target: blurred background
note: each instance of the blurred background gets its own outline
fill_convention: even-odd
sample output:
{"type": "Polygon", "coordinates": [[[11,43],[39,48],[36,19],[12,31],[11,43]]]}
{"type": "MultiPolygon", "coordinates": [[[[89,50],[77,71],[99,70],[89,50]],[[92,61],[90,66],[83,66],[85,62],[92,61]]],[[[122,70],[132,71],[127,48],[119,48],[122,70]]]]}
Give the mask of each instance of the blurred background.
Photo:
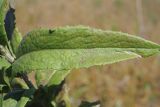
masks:
{"type": "MultiPolygon", "coordinates": [[[[44,27],[51,28],[68,25],[84,25],[107,30],[119,31],[126,32],[130,34],[139,35],[144,38],[160,44],[160,0],[16,0],[16,9],[17,25],[22,33],[24,35],[33,29],[44,27]]],[[[96,66],[86,69],[74,70],[67,78],[67,82],[69,89],[69,93],[73,102],[73,105],[79,104],[80,100],[84,100],[95,101],[99,99],[102,103],[102,107],[160,107],[160,56],[154,56],[144,59],[139,59],[131,60],[110,65],[102,66],[96,66]]]]}

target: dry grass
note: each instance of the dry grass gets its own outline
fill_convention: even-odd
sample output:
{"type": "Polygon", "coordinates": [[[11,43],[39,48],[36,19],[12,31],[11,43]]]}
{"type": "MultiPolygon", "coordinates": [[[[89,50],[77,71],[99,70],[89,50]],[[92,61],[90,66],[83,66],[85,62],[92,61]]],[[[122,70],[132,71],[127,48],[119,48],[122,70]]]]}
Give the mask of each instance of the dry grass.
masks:
{"type": "MultiPolygon", "coordinates": [[[[79,103],[79,98],[83,100],[94,100],[101,99],[103,107],[159,107],[160,103],[160,57],[151,57],[144,59],[137,59],[121,63],[98,67],[92,67],[88,69],[75,70],[68,78],[68,82],[70,89],[70,95],[72,96],[73,104],[79,103]]],[[[78,25],[80,24],[94,27],[104,29],[121,31],[126,32],[133,34],[138,34],[139,31],[136,14],[136,6],[135,0],[16,0],[16,6],[17,24],[20,29],[24,34],[34,28],[43,27],[54,27],[68,25],[78,25]]],[[[145,38],[149,39],[155,42],[160,43],[160,7],[159,8],[160,2],[159,0],[143,0],[143,7],[145,24],[146,32],[145,38]]]]}

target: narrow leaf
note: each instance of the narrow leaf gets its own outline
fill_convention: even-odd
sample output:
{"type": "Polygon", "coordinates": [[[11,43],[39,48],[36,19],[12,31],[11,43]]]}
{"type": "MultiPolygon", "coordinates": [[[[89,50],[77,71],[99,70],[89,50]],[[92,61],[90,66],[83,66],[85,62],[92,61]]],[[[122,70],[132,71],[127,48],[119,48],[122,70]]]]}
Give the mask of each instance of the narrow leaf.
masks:
{"type": "Polygon", "coordinates": [[[12,39],[11,40],[11,44],[13,52],[16,53],[19,45],[22,39],[22,35],[21,34],[18,30],[18,28],[15,28],[14,32],[13,33],[12,39]]]}
{"type": "Polygon", "coordinates": [[[13,80],[12,78],[11,85],[12,87],[16,87],[15,86],[19,88],[26,89],[28,89],[28,87],[24,81],[20,78],[14,78],[13,80]]]}
{"type": "Polygon", "coordinates": [[[9,10],[9,5],[8,0],[0,0],[0,44],[2,45],[6,45],[7,43],[7,34],[6,33],[4,23],[5,25],[4,21],[8,8],[9,10]]]}
{"type": "Polygon", "coordinates": [[[7,69],[4,68],[2,71],[3,71],[3,77],[2,77],[4,81],[4,82],[9,88],[10,89],[11,89],[10,80],[10,78],[7,74],[7,69]]]}
{"type": "Polygon", "coordinates": [[[14,62],[13,66],[12,64],[13,75],[15,75],[18,73],[28,73],[34,70],[36,71],[39,70],[55,70],[58,72],[53,75],[53,81],[50,83],[53,83],[58,84],[69,72],[72,69],[80,68],[85,67],[89,67],[95,65],[109,64],[120,61],[128,59],[136,58],[141,56],[135,53],[127,51],[116,50],[110,49],[106,49],[102,48],[100,49],[94,48],[96,49],[77,49],[71,50],[73,49],[63,50],[46,50],[34,52],[24,55],[14,62]]]}
{"type": "Polygon", "coordinates": [[[46,49],[81,49],[100,48],[125,48],[144,49],[155,49],[159,50],[160,48],[160,46],[157,44],[138,37],[124,33],[118,32],[109,31],[105,31],[97,29],[93,29],[88,27],[80,26],[75,26],[73,27],[62,27],[48,30],[46,29],[41,29],[35,30],[27,34],[22,41],[18,50],[17,55],[19,57],[24,54],[34,51],[36,51],[46,49]]]}

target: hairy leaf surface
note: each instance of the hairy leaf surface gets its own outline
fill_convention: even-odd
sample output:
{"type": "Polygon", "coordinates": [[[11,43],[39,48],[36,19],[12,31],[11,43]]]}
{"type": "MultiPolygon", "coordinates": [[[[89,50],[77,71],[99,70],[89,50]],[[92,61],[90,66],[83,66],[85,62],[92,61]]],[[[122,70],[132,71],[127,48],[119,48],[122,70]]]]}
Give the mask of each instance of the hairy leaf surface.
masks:
{"type": "Polygon", "coordinates": [[[62,81],[67,74],[73,69],[82,68],[86,68],[95,65],[100,65],[109,64],[125,60],[130,59],[141,57],[146,57],[160,52],[160,46],[157,44],[141,38],[124,33],[108,31],[104,31],[95,29],[92,29],[88,27],[76,26],[78,27],[67,27],[57,28],[53,30],[45,30],[43,29],[30,32],[22,41],[18,49],[17,53],[18,59],[14,62],[12,68],[14,76],[18,73],[30,73],[31,71],[35,71],[54,70],[48,77],[49,85],[58,84],[62,81]]]}
{"type": "Polygon", "coordinates": [[[109,31],[105,31],[94,29],[87,27],[80,26],[77,26],[73,27],[64,27],[56,28],[51,30],[43,29],[35,30],[27,34],[25,38],[22,41],[18,50],[17,55],[19,57],[24,54],[34,51],[36,51],[46,49],[81,49],[100,48],[125,48],[144,49],[160,49],[160,47],[158,44],[145,40],[141,38],[124,33],[118,32],[109,31]]]}
{"type": "Polygon", "coordinates": [[[14,53],[16,53],[20,43],[22,39],[22,35],[21,34],[18,30],[18,28],[15,28],[13,34],[11,41],[11,45],[14,53]]]}
{"type": "MultiPolygon", "coordinates": [[[[60,50],[56,49],[52,50],[47,50],[31,52],[31,53],[24,55],[17,60],[13,65],[12,67],[14,75],[15,75],[18,73],[28,73],[34,70],[34,71],[41,70],[55,70],[54,74],[48,74],[48,79],[53,78],[52,82],[50,83],[59,84],[60,81],[68,74],[70,70],[79,68],[88,67],[95,65],[101,65],[108,64],[134,58],[141,57],[140,55],[126,50],[127,51],[123,50],[123,51],[119,49],[115,50],[115,49],[96,48],[94,49],[68,49],[60,50]]],[[[151,51],[157,52],[157,50],[153,50],[151,51]]]]}

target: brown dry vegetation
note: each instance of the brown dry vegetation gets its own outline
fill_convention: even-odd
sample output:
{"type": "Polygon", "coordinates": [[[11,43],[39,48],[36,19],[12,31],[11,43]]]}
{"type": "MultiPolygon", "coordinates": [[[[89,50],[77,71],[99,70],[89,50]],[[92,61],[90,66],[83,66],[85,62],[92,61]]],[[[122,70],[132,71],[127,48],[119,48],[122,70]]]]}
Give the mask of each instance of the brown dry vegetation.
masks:
{"type": "MultiPolygon", "coordinates": [[[[86,69],[76,70],[71,74],[68,77],[67,81],[70,88],[70,94],[74,105],[79,103],[79,99],[92,101],[100,99],[103,107],[160,107],[160,58],[155,56],[144,59],[137,59],[119,63],[115,64],[97,67],[93,67],[86,69]]],[[[69,25],[85,25],[89,26],[103,29],[120,31],[138,35],[139,33],[139,25],[137,20],[136,5],[136,0],[16,0],[16,6],[17,26],[19,27],[23,34],[35,28],[44,27],[53,28],[53,27],[69,25]]],[[[143,12],[145,28],[145,33],[144,37],[155,42],[160,43],[160,0],[143,0],[143,12]]]]}

